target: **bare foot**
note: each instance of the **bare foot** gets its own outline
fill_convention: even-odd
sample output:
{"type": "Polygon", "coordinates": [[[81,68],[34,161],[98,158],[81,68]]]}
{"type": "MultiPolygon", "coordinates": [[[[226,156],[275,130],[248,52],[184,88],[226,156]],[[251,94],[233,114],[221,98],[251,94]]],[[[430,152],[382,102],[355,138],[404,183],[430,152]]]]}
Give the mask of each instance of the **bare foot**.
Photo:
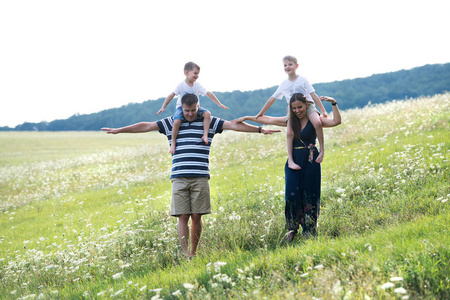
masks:
{"type": "Polygon", "coordinates": [[[290,160],[288,160],[288,167],[291,169],[296,170],[300,170],[301,168],[300,166],[290,160]]]}
{"type": "Polygon", "coordinates": [[[288,242],[292,242],[296,235],[297,234],[293,231],[290,231],[286,234],[285,239],[288,242]]]}
{"type": "Polygon", "coordinates": [[[323,151],[321,152],[319,152],[319,154],[315,161],[317,162],[315,163],[321,163],[323,161],[324,155],[323,151]]]}
{"type": "Polygon", "coordinates": [[[190,261],[196,257],[196,256],[194,253],[193,255],[189,255],[187,258],[188,261],[190,261]]]}
{"type": "Polygon", "coordinates": [[[204,140],[205,145],[208,145],[208,135],[206,134],[204,134],[202,138],[203,142],[204,140]]]}

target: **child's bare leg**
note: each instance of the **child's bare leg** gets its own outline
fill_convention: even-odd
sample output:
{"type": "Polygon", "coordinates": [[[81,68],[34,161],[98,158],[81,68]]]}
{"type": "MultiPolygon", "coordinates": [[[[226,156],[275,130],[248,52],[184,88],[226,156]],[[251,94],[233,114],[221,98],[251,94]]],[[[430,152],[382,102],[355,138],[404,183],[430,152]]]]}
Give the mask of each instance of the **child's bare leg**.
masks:
{"type": "Polygon", "coordinates": [[[207,111],[202,114],[203,120],[203,125],[204,133],[202,137],[202,139],[207,146],[208,144],[208,135],[210,127],[211,113],[208,111],[207,111]]]}
{"type": "Polygon", "coordinates": [[[175,119],[173,124],[172,131],[172,139],[171,146],[169,152],[174,155],[176,146],[176,141],[180,126],[182,122],[182,120],[180,119],[175,119]]]}
{"type": "Polygon", "coordinates": [[[316,133],[320,146],[319,154],[316,160],[317,163],[321,163],[323,161],[325,149],[324,148],[324,138],[322,124],[320,120],[320,117],[318,113],[312,113],[308,115],[308,117],[313,126],[314,126],[316,133]]]}
{"type": "Polygon", "coordinates": [[[293,145],[294,133],[289,123],[287,125],[287,140],[288,160],[288,167],[291,169],[295,170],[299,170],[302,168],[294,162],[293,157],[293,145]]]}

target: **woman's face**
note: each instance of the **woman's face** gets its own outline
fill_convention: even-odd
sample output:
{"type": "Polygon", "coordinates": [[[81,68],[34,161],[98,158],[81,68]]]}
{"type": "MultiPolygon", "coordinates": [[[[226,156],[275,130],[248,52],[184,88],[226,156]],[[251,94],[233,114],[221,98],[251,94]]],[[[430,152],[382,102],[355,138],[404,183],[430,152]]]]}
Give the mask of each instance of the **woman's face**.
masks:
{"type": "Polygon", "coordinates": [[[292,112],[300,119],[302,119],[306,117],[307,108],[307,104],[301,101],[298,100],[291,103],[292,112]]]}

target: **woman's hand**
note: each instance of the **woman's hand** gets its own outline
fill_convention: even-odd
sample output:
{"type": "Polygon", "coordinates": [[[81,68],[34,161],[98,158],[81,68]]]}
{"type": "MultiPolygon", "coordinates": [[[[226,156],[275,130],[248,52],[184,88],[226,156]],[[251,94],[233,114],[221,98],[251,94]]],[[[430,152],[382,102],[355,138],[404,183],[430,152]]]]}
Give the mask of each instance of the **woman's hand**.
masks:
{"type": "Polygon", "coordinates": [[[247,116],[245,116],[240,118],[232,120],[232,122],[241,123],[247,120],[247,116]]]}
{"type": "Polygon", "coordinates": [[[337,103],[335,99],[331,97],[325,96],[320,96],[319,100],[320,99],[322,101],[326,101],[332,103],[330,104],[334,104],[337,103]]]}

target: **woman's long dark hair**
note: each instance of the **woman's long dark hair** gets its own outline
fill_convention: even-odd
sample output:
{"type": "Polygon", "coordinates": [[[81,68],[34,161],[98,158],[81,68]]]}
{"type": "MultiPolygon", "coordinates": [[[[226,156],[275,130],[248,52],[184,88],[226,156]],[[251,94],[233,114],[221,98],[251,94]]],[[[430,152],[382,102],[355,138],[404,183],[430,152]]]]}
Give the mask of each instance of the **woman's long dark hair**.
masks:
{"type": "Polygon", "coordinates": [[[288,114],[289,124],[293,130],[294,136],[295,138],[300,139],[301,125],[300,119],[293,113],[292,108],[292,103],[296,101],[300,101],[306,105],[308,104],[306,97],[301,93],[296,93],[294,94],[293,94],[289,102],[289,116],[288,114]]]}

